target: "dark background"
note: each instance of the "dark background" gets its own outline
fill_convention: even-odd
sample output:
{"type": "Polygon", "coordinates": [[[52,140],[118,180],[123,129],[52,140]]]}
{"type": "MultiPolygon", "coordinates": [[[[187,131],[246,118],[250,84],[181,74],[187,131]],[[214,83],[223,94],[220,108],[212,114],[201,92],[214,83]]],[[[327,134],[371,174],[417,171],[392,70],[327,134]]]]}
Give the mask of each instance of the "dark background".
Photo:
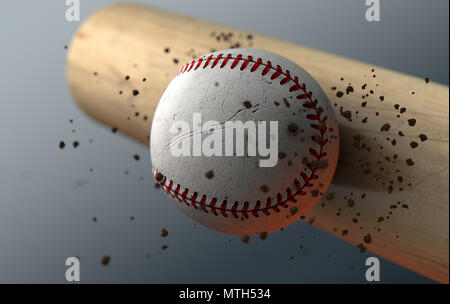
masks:
{"type": "MultiPolygon", "coordinates": [[[[266,241],[253,237],[248,244],[241,243],[240,238],[216,232],[198,225],[179,211],[160,190],[154,188],[148,149],[96,123],[81,112],[71,99],[65,80],[65,49],[80,23],[65,21],[65,1],[1,1],[0,6],[0,90],[0,283],[19,282],[65,282],[65,259],[70,256],[79,256],[81,261],[81,282],[216,283],[365,283],[365,259],[373,254],[361,254],[356,247],[301,222],[296,223],[283,231],[270,234],[266,241]],[[112,257],[109,266],[102,266],[101,259],[106,255],[112,257]],[[162,227],[170,231],[167,239],[160,236],[162,227]],[[58,148],[60,139],[69,144],[63,151],[58,148]],[[75,149],[70,144],[76,139],[81,145],[75,149]],[[141,156],[140,162],[133,159],[134,153],[141,156]],[[168,250],[161,250],[161,245],[168,245],[168,250]]],[[[422,77],[428,76],[433,81],[448,84],[449,32],[448,0],[407,0],[381,1],[381,22],[366,22],[364,1],[351,0],[265,1],[186,1],[166,0],[162,1],[139,1],[185,14],[261,33],[422,77]]],[[[381,280],[385,283],[426,283],[432,281],[381,258],[381,280]]],[[[81,21],[98,9],[114,1],[81,1],[81,21]]]]}

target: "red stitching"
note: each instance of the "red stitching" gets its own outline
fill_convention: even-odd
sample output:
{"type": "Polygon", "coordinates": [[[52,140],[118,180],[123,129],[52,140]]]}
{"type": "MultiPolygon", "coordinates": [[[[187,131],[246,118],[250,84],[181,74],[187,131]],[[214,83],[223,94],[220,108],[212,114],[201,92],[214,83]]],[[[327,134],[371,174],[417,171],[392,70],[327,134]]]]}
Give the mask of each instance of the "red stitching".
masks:
{"type": "Polygon", "coordinates": [[[243,203],[245,204],[244,205],[242,209],[242,215],[246,218],[248,218],[249,217],[247,212],[249,207],[249,202],[247,201],[243,203]]]}
{"type": "Polygon", "coordinates": [[[237,57],[233,62],[231,66],[231,69],[234,69],[239,62],[241,59],[242,61],[242,57],[243,56],[239,55],[237,57]]]}
{"type": "Polygon", "coordinates": [[[199,58],[199,59],[198,63],[194,69],[195,70],[197,70],[201,64],[203,60],[203,58],[199,58]]]}
{"type": "Polygon", "coordinates": [[[215,205],[217,201],[217,199],[215,198],[213,198],[210,203],[209,205],[210,209],[213,213],[213,214],[217,216],[218,214],[217,215],[215,205]]]}
{"type": "Polygon", "coordinates": [[[200,205],[203,211],[205,211],[207,214],[208,212],[205,205],[206,199],[206,195],[203,195],[201,201],[200,200],[200,205]]]}
{"type": "Polygon", "coordinates": [[[205,66],[204,64],[203,69],[207,67],[208,66],[210,62],[213,57],[212,55],[208,57],[206,63],[205,61],[205,66]]]}
{"type": "Polygon", "coordinates": [[[194,192],[193,196],[190,198],[191,204],[196,210],[197,208],[196,203],[197,193],[198,192],[194,192]]]}
{"type": "MultiPolygon", "coordinates": [[[[323,137],[327,133],[326,123],[327,117],[321,117],[323,110],[317,107],[318,101],[312,98],[312,91],[307,91],[305,83],[300,84],[297,76],[292,77],[288,70],[283,71],[279,64],[274,68],[269,60],[265,64],[261,58],[254,60],[252,56],[248,56],[245,60],[242,55],[237,55],[235,59],[230,53],[224,59],[222,54],[215,56],[211,55],[206,58],[202,57],[198,59],[186,64],[178,70],[177,75],[191,71],[195,64],[194,72],[199,68],[206,69],[212,61],[211,70],[223,59],[220,68],[224,68],[231,61],[230,69],[234,69],[242,60],[241,70],[245,70],[253,62],[250,72],[255,72],[261,65],[265,68],[260,72],[263,76],[267,74],[272,70],[271,80],[284,76],[280,81],[280,85],[284,85],[291,81],[295,83],[289,87],[289,92],[302,91],[296,98],[303,101],[303,107],[309,110],[313,110],[314,114],[307,114],[306,118],[314,122],[309,125],[320,133],[320,139],[314,141],[321,146],[319,151],[310,148],[309,151],[313,158],[318,161],[327,155],[323,152],[324,146],[328,143],[328,139],[323,137]],[[201,67],[202,62],[205,64],[201,67]]],[[[203,194],[199,202],[196,201],[198,195],[197,191],[189,198],[189,188],[184,189],[181,195],[181,199],[179,198],[181,186],[178,183],[173,191],[174,183],[170,180],[168,186],[166,176],[161,181],[157,181],[165,192],[182,202],[186,203],[186,206],[192,206],[196,209],[201,210],[208,213],[207,207],[214,215],[219,216],[218,210],[222,216],[228,217],[229,212],[235,218],[239,218],[239,214],[248,219],[250,214],[255,217],[259,217],[259,213],[270,215],[269,209],[280,213],[280,206],[288,209],[288,202],[296,203],[298,201],[294,197],[306,195],[305,188],[313,187],[311,180],[319,179],[316,173],[317,168],[309,161],[306,165],[311,172],[309,176],[302,171],[300,175],[303,181],[303,186],[296,178],[294,181],[295,189],[294,193],[289,186],[286,190],[286,199],[279,192],[275,198],[268,197],[265,205],[262,209],[260,200],[257,201],[253,209],[249,209],[249,201],[244,202],[242,209],[238,209],[239,202],[234,202],[232,208],[227,210],[227,200],[222,201],[220,207],[216,207],[217,202],[217,198],[212,198],[208,205],[206,203],[207,197],[203,194]],[[276,200],[276,204],[272,204],[272,199],[276,200]],[[200,209],[196,206],[199,205],[200,209]]],[[[158,172],[153,168],[153,172],[155,179],[158,172]]]]}
{"type": "Polygon", "coordinates": [[[215,67],[220,59],[222,58],[222,54],[219,54],[215,60],[214,61],[212,67],[211,65],[211,69],[215,67]]]}
{"type": "Polygon", "coordinates": [[[220,66],[220,68],[221,68],[225,67],[229,60],[230,58],[231,60],[232,55],[230,54],[228,54],[225,59],[220,66]]]}
{"type": "Polygon", "coordinates": [[[220,207],[220,211],[223,216],[226,217],[227,217],[226,210],[227,200],[224,200],[221,205],[220,207]]]}
{"type": "Polygon", "coordinates": [[[271,79],[273,80],[277,78],[281,75],[282,71],[281,67],[278,65],[277,64],[276,71],[273,75],[272,73],[271,79]]]}
{"type": "Polygon", "coordinates": [[[258,58],[256,62],[254,64],[250,71],[252,72],[256,71],[256,70],[262,63],[262,59],[260,58],[258,58]]]}
{"type": "Polygon", "coordinates": [[[263,76],[267,74],[272,68],[271,62],[269,61],[267,61],[267,63],[265,67],[262,72],[262,74],[263,76]]]}

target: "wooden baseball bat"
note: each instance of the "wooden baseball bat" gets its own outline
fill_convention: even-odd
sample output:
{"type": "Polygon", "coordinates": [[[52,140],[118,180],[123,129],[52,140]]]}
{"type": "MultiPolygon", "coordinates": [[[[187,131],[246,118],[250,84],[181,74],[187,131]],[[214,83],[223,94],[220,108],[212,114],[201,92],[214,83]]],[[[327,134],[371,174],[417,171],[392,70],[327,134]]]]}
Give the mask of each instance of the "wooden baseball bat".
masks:
{"type": "Polygon", "coordinates": [[[449,92],[448,87],[429,81],[261,35],[188,17],[142,5],[130,4],[117,4],[105,8],[91,16],[81,27],[71,42],[67,58],[67,80],[75,100],[90,116],[148,146],[151,120],[161,94],[180,66],[196,57],[213,51],[233,47],[247,47],[267,50],[289,58],[301,66],[313,76],[326,91],[339,119],[341,143],[340,160],[333,183],[316,206],[306,217],[305,221],[347,241],[440,282],[449,283],[449,92]]]}

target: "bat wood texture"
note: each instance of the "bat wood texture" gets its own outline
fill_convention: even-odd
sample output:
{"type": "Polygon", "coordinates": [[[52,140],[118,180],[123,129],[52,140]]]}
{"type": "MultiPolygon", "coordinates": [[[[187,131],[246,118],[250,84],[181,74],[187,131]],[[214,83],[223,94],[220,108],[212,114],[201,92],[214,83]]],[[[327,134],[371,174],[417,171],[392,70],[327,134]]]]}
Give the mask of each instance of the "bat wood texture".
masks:
{"type": "Polygon", "coordinates": [[[67,80],[75,101],[93,118],[144,144],[149,145],[150,124],[157,104],[166,86],[183,64],[211,51],[236,47],[249,47],[277,53],[292,60],[309,72],[321,85],[329,97],[338,118],[340,127],[340,159],[333,183],[325,193],[319,192],[323,197],[304,220],[308,223],[356,245],[362,251],[367,250],[439,282],[449,283],[449,87],[404,74],[249,32],[136,4],[117,4],[102,9],[86,20],[75,35],[69,49],[67,59],[67,80]]]}

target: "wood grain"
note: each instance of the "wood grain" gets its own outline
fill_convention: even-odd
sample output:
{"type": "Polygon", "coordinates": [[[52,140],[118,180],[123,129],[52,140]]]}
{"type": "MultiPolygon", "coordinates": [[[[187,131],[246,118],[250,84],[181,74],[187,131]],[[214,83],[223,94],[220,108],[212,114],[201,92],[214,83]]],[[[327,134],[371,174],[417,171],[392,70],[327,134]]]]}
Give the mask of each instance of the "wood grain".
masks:
{"type": "Polygon", "coordinates": [[[73,38],[67,58],[67,80],[75,101],[93,118],[147,145],[152,116],[162,92],[181,64],[212,51],[236,46],[257,48],[280,54],[294,61],[307,70],[325,89],[339,118],[341,142],[341,156],[335,179],[319,203],[307,216],[306,221],[336,236],[440,282],[449,283],[449,101],[448,87],[396,72],[260,35],[140,5],[118,4],[100,10],[86,21],[73,38]],[[339,91],[344,92],[342,97],[336,96],[339,91]],[[136,97],[132,90],[138,90],[136,97]]]}

